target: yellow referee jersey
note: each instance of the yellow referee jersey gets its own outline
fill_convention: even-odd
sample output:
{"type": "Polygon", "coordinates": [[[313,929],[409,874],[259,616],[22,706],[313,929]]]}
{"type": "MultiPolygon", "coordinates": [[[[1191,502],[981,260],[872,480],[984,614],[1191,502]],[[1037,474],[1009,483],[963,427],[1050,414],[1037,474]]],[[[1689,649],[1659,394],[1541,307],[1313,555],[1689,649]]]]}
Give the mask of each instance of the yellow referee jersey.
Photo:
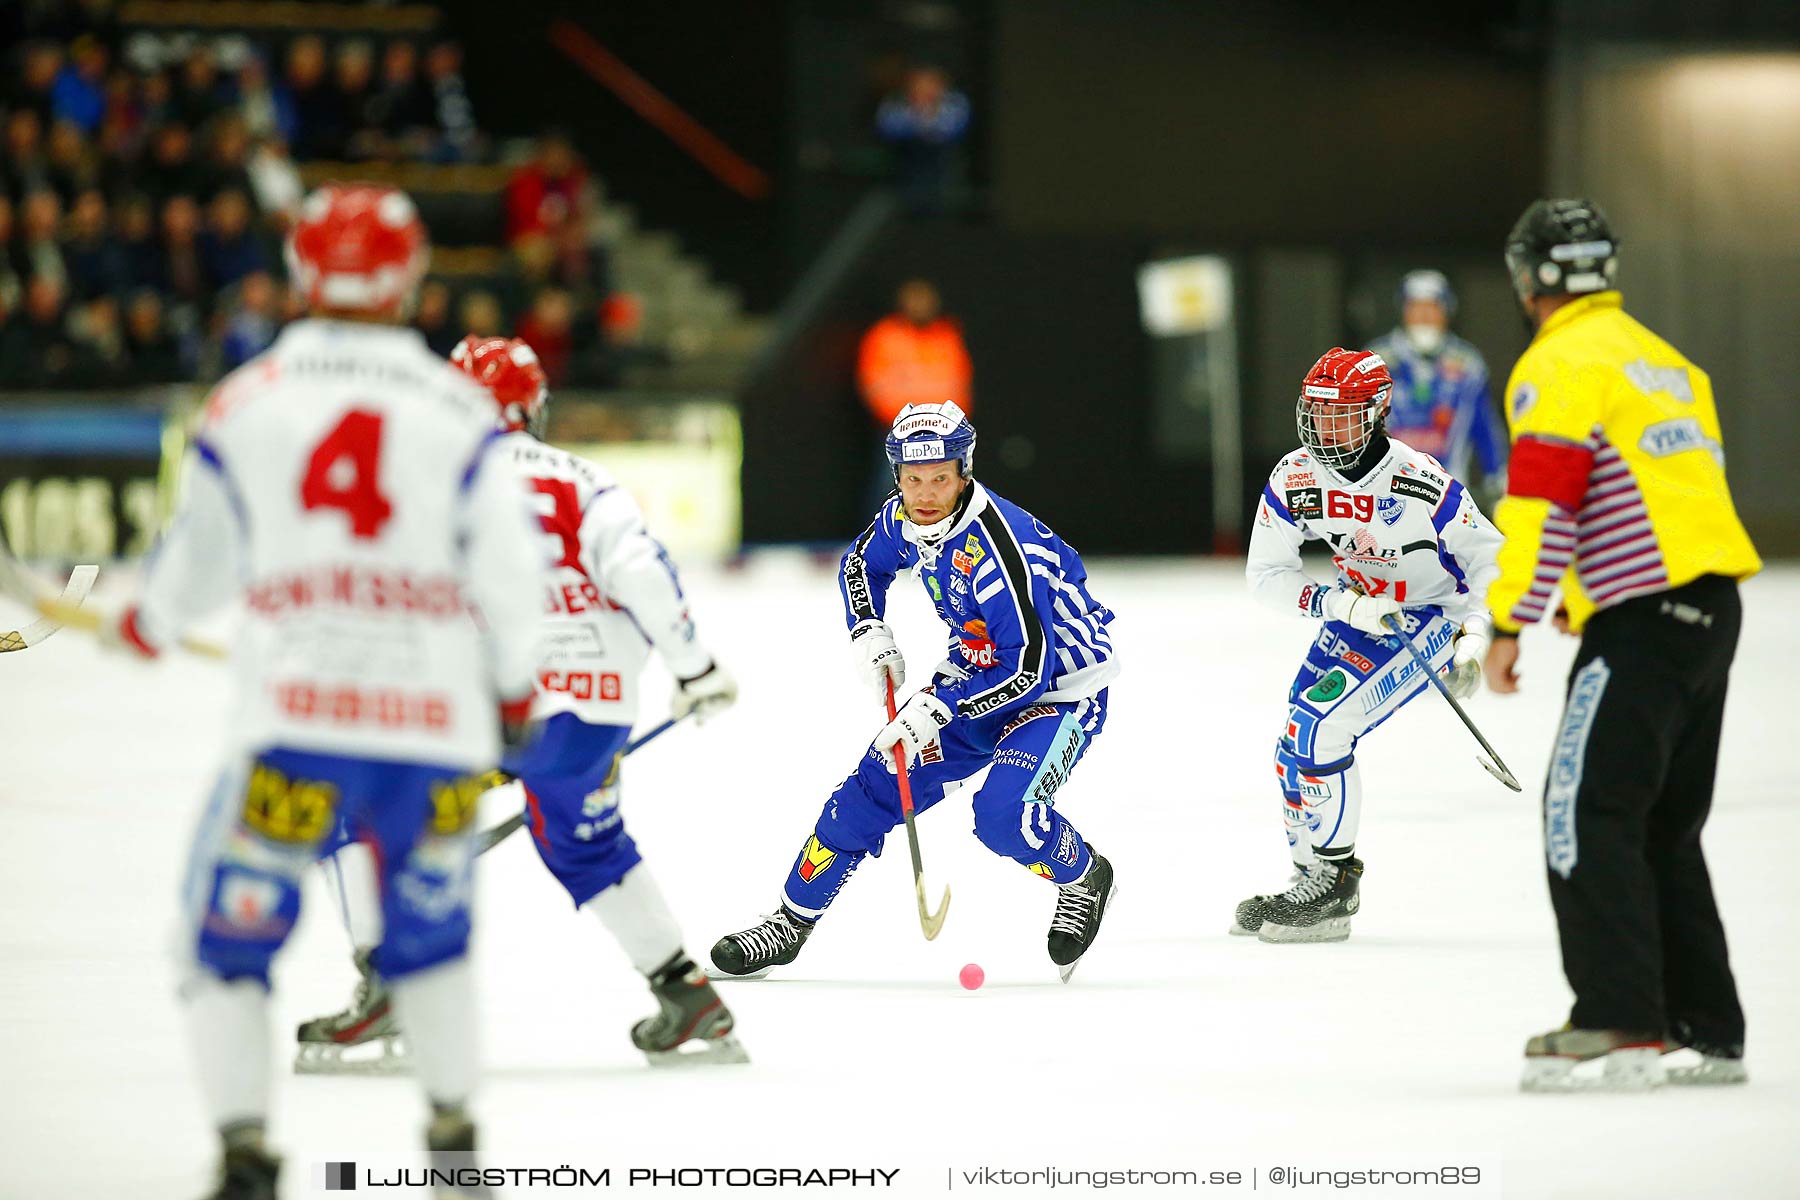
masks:
{"type": "Polygon", "coordinates": [[[1604,291],[1569,302],[1546,320],[1512,372],[1505,392],[1513,446],[1506,494],[1493,517],[1507,539],[1499,557],[1501,576],[1489,589],[1489,606],[1500,631],[1513,631],[1544,616],[1554,588],[1561,582],[1572,627],[1579,629],[1593,611],[1639,596],[1677,587],[1707,573],[1745,579],[1762,564],[1734,509],[1726,479],[1721,434],[1709,377],[1665,341],[1623,311],[1619,291],[1604,291]]]}

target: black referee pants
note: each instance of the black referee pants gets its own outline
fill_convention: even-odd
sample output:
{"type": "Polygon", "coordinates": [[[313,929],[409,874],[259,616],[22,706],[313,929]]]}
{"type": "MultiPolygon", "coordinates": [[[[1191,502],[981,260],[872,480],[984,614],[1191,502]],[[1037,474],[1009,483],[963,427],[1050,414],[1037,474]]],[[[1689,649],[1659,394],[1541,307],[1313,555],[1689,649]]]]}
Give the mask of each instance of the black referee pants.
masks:
{"type": "Polygon", "coordinates": [[[1565,975],[1576,996],[1570,1020],[1578,1028],[1662,1032],[1684,1024],[1693,1041],[1711,1047],[1741,1047],[1745,1027],[1700,839],[1710,809],[1728,677],[1740,630],[1741,608],[1735,580],[1709,575],[1670,591],[1631,600],[1593,615],[1584,630],[1547,779],[1544,810],[1549,887],[1558,923],[1565,975]]]}

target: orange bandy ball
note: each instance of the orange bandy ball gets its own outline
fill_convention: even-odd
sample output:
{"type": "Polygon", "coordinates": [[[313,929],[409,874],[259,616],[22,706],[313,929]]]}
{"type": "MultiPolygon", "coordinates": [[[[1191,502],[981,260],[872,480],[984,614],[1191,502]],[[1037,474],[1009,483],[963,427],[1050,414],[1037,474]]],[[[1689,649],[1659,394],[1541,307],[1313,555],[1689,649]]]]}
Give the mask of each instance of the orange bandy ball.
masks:
{"type": "Polygon", "coordinates": [[[979,965],[970,962],[962,968],[959,977],[961,984],[965,989],[973,991],[981,987],[985,979],[985,973],[979,965]]]}

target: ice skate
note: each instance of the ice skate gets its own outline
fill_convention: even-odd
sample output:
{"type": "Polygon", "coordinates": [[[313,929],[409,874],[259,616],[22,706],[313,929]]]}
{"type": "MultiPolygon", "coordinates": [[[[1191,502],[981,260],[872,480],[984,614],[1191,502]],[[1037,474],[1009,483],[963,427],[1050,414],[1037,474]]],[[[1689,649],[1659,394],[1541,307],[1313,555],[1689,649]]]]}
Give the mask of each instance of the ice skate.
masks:
{"type": "Polygon", "coordinates": [[[258,1144],[228,1146],[221,1161],[219,1185],[204,1200],[277,1200],[280,1160],[258,1144]]]}
{"type": "Polygon", "coordinates": [[[1286,892],[1270,898],[1258,936],[1261,941],[1268,943],[1329,942],[1347,940],[1351,930],[1351,918],[1360,907],[1359,883],[1364,863],[1352,857],[1341,860],[1321,860],[1311,866],[1300,868],[1300,876],[1286,892]]]}
{"type": "Polygon", "coordinates": [[[1613,1091],[1646,1091],[1661,1085],[1665,1080],[1662,1040],[1658,1034],[1611,1030],[1586,1030],[1566,1027],[1531,1037],[1526,1045],[1521,1090],[1530,1092],[1613,1091]],[[1597,1070],[1586,1065],[1599,1063],[1597,1070]]]}
{"type": "Polygon", "coordinates": [[[651,977],[651,989],[661,1008],[658,1014],[638,1022],[631,1030],[631,1039],[653,1066],[677,1066],[749,1062],[748,1056],[734,1034],[734,1017],[701,970],[684,954],[651,977]]]}
{"type": "Polygon", "coordinates": [[[1057,904],[1048,934],[1048,949],[1051,959],[1059,968],[1061,979],[1066,983],[1098,935],[1105,912],[1116,894],[1117,888],[1110,862],[1089,848],[1092,859],[1088,872],[1080,880],[1059,886],[1057,904]]]}
{"type": "Polygon", "coordinates": [[[1676,1021],[1664,1041],[1665,1067],[1665,1083],[1676,1086],[1720,1086],[1748,1083],[1748,1074],[1744,1064],[1742,1043],[1714,1044],[1695,1038],[1686,1021],[1676,1021]]]}
{"type": "Polygon", "coordinates": [[[426,1132],[426,1138],[430,1167],[435,1171],[444,1173],[457,1182],[434,1185],[433,1200],[493,1200],[494,1192],[479,1181],[464,1182],[456,1176],[478,1169],[474,1155],[476,1147],[475,1126],[460,1110],[440,1111],[434,1117],[426,1132]]]}
{"type": "Polygon", "coordinates": [[[372,966],[369,951],[357,951],[354,962],[361,976],[349,1007],[339,1013],[306,1021],[297,1028],[298,1047],[294,1067],[295,1073],[342,1074],[392,1074],[407,1071],[409,1063],[392,1010],[389,991],[372,966]],[[352,1055],[351,1049],[368,1047],[352,1055]]]}
{"type": "Polygon", "coordinates": [[[716,969],[723,974],[739,978],[761,978],[773,968],[790,964],[796,959],[802,946],[813,930],[813,925],[794,916],[782,905],[775,914],[767,915],[760,925],[721,938],[712,948],[711,959],[716,969]]]}
{"type": "MultiPolygon", "coordinates": [[[[1240,903],[1235,910],[1233,922],[1228,931],[1232,936],[1256,936],[1260,931],[1272,902],[1279,898],[1282,892],[1267,894],[1258,894],[1240,903]]],[[[1290,888],[1303,877],[1297,866],[1287,883],[1290,888]]]]}

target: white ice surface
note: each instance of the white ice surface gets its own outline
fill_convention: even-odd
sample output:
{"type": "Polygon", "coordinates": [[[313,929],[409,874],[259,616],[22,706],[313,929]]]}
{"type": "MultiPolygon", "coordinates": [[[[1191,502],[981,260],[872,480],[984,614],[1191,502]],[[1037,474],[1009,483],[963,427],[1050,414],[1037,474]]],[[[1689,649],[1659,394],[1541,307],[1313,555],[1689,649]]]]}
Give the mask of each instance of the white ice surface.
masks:
{"type": "MultiPolygon", "coordinates": [[[[1502,1164],[1507,1197],[1800,1196],[1800,872],[1793,866],[1800,793],[1787,744],[1800,646],[1800,569],[1772,570],[1745,588],[1747,608],[1707,848],[1749,1018],[1749,1088],[1631,1096],[1525,1097],[1515,1089],[1524,1037],[1563,1021],[1567,1005],[1541,863],[1537,793],[1573,643],[1543,631],[1525,637],[1525,693],[1469,706],[1528,788],[1515,797],[1477,768],[1472,743],[1440,700],[1423,696],[1365,743],[1364,905],[1346,945],[1270,946],[1224,933],[1235,902],[1286,878],[1286,857],[1269,761],[1288,683],[1313,626],[1255,609],[1233,564],[1099,562],[1092,588],[1114,611],[1125,672],[1113,690],[1110,722],[1058,802],[1117,868],[1123,892],[1094,953],[1065,987],[1043,952],[1051,888],[974,841],[964,792],[920,822],[930,888],[954,887],[950,920],[935,944],[919,938],[903,834],[857,875],[794,967],[770,982],[724,984],[754,1065],[697,1072],[651,1072],[625,1037],[649,996],[595,921],[574,912],[521,837],[484,860],[477,918],[486,1074],[478,1106],[489,1156],[515,1164],[636,1166],[887,1166],[920,1195],[943,1190],[951,1167],[1269,1168],[1270,1164],[1447,1166],[1474,1154],[1502,1164]],[[987,969],[987,986],[966,994],[956,974],[970,960],[987,969]]],[[[217,756],[228,698],[221,668],[191,659],[148,668],[104,658],[87,638],[69,633],[0,663],[0,1197],[197,1197],[207,1184],[215,1148],[179,1036],[168,946],[179,862],[217,756]]],[[[831,574],[802,560],[765,560],[738,574],[689,573],[703,630],[743,683],[743,704],[707,729],[680,728],[629,764],[627,819],[685,926],[693,955],[766,910],[821,804],[880,724],[873,702],[853,684],[831,574]]],[[[291,1158],[286,1195],[314,1197],[311,1163],[412,1147],[423,1117],[411,1080],[293,1078],[284,1067],[294,1022],[342,1004],[350,981],[342,930],[316,879],[304,923],[279,965],[273,1013],[282,1057],[272,1134],[291,1158]]],[[[911,580],[901,580],[894,610],[916,680],[938,659],[943,642],[911,580]]]]}

